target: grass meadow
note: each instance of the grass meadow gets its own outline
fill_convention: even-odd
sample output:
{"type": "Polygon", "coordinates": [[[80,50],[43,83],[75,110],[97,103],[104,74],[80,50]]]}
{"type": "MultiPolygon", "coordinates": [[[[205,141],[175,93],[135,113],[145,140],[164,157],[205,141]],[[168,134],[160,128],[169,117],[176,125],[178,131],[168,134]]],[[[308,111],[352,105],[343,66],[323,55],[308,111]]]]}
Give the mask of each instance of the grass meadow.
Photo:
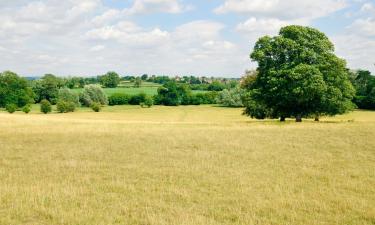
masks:
{"type": "Polygon", "coordinates": [[[257,121],[241,115],[243,109],[237,109],[208,106],[166,107],[158,106],[148,109],[137,106],[125,106],[105,107],[101,113],[95,113],[83,108],[74,113],[41,115],[36,105],[30,114],[0,112],[0,224],[78,224],[82,225],[97,224],[181,225],[238,224],[328,224],[375,224],[375,112],[359,111],[332,118],[324,118],[318,124],[308,119],[299,124],[289,121],[283,124],[273,120],[257,121]]]}

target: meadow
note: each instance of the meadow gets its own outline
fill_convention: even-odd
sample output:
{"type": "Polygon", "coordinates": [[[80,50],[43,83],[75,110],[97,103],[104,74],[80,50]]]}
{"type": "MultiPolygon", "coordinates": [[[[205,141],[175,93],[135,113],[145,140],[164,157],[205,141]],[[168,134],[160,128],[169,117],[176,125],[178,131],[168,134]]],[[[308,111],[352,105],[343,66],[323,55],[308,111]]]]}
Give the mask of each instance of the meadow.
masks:
{"type": "MultiPolygon", "coordinates": [[[[134,83],[128,82],[122,82],[118,87],[114,88],[103,88],[103,89],[107,96],[111,96],[115,93],[124,93],[130,95],[135,95],[143,93],[150,96],[156,95],[158,88],[162,85],[158,84],[149,82],[142,82],[142,85],[138,88],[134,88],[134,83]]],[[[83,90],[83,88],[77,88],[75,89],[71,89],[76,93],[81,93],[83,90]]],[[[207,91],[193,90],[191,91],[194,93],[203,93],[207,91]]]]}
{"type": "Polygon", "coordinates": [[[0,224],[151,224],[162,225],[183,224],[187,225],[228,224],[375,224],[375,111],[357,111],[344,115],[331,118],[324,118],[318,123],[308,120],[301,123],[290,121],[283,123],[273,120],[257,121],[241,115],[243,109],[212,106],[198,106],[170,107],[156,106],[148,109],[137,106],[125,106],[105,107],[99,114],[83,108],[71,114],[40,114],[37,105],[30,114],[0,112],[0,224]]]}

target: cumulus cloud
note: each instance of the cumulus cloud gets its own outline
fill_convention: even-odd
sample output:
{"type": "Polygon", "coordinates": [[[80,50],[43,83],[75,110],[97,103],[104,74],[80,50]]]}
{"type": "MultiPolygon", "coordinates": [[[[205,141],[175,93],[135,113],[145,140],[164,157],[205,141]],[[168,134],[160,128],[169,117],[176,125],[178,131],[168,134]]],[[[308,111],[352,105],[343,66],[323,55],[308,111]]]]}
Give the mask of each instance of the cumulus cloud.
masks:
{"type": "Polygon", "coordinates": [[[178,0],[135,0],[131,8],[125,9],[125,12],[131,14],[141,14],[148,13],[163,12],[170,13],[174,14],[183,12],[187,10],[191,9],[191,6],[184,5],[178,0]]]}

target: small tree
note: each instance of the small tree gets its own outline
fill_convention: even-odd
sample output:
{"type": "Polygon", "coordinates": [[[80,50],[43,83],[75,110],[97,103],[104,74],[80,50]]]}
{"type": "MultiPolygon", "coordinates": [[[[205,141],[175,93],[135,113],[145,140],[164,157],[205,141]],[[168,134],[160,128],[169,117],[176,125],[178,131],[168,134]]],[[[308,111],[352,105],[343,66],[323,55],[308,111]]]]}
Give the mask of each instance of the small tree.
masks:
{"type": "Polygon", "coordinates": [[[134,87],[136,88],[140,88],[142,83],[142,79],[138,77],[137,77],[134,82],[134,87]]]}
{"type": "Polygon", "coordinates": [[[17,105],[15,104],[10,103],[12,104],[7,104],[6,107],[6,111],[10,113],[11,114],[13,114],[17,109],[17,105]]]}
{"type": "Polygon", "coordinates": [[[23,107],[22,110],[24,113],[28,114],[31,110],[31,106],[29,105],[27,105],[23,107]]]}
{"type": "Polygon", "coordinates": [[[108,103],[108,99],[102,88],[98,85],[86,85],[83,91],[80,95],[80,101],[83,105],[88,107],[94,102],[96,102],[102,105],[107,105],[108,103]]]}
{"type": "Polygon", "coordinates": [[[218,97],[218,101],[217,102],[222,105],[228,107],[243,107],[242,97],[244,93],[244,90],[238,87],[235,88],[230,90],[226,89],[221,92],[218,97]]]}
{"type": "Polygon", "coordinates": [[[154,104],[153,98],[150,96],[146,96],[143,103],[142,101],[141,104],[140,104],[142,108],[146,106],[149,108],[153,106],[154,104]]]}
{"type": "Polygon", "coordinates": [[[41,101],[40,104],[40,109],[42,113],[46,114],[51,112],[52,111],[52,107],[50,102],[47,100],[45,99],[41,101]]]}
{"type": "Polygon", "coordinates": [[[100,83],[104,86],[102,87],[111,88],[116,88],[120,82],[120,76],[115,72],[109,72],[102,76],[100,76],[100,83]]]}
{"type": "Polygon", "coordinates": [[[90,106],[91,109],[95,112],[100,112],[101,110],[101,104],[96,102],[93,102],[90,106]]]}
{"type": "Polygon", "coordinates": [[[77,106],[80,106],[79,98],[78,94],[75,93],[71,90],[67,88],[63,88],[59,90],[58,97],[58,101],[61,101],[68,102],[72,103],[77,106]]]}

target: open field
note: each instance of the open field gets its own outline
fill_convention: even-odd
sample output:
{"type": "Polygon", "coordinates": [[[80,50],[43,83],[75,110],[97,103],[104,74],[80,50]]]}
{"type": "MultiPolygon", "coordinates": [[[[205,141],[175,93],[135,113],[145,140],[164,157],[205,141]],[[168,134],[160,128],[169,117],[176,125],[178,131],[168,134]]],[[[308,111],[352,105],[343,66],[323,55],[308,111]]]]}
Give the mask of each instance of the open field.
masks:
{"type": "Polygon", "coordinates": [[[85,109],[69,114],[40,114],[37,107],[28,115],[18,112],[13,115],[0,111],[0,224],[174,224],[196,225],[217,224],[362,224],[375,224],[375,112],[359,111],[333,118],[325,118],[319,124],[309,120],[299,124],[289,121],[283,124],[275,121],[255,121],[241,115],[241,110],[211,106],[158,107],[143,109],[138,106],[104,107],[102,113],[95,113],[85,109]]]}

